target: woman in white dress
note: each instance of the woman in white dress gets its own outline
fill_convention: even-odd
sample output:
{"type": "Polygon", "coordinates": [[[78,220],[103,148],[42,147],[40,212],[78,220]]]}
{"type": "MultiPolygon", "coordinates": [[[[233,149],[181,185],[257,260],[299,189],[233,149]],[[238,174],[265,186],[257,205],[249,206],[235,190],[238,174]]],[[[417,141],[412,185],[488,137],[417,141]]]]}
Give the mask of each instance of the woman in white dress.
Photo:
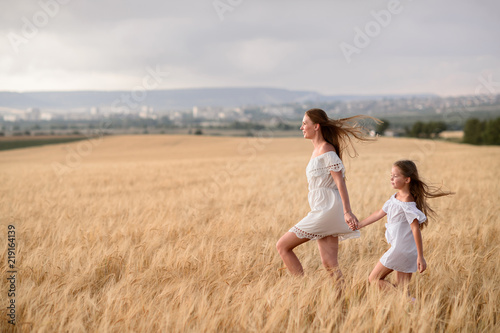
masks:
{"type": "Polygon", "coordinates": [[[366,118],[377,119],[366,116],[356,116],[338,120],[330,119],[322,109],[311,109],[305,113],[301,128],[305,139],[311,139],[314,147],[311,159],[306,169],[309,186],[309,193],[308,198],[311,211],[303,219],[280,238],[276,245],[278,252],[290,272],[295,275],[303,275],[302,265],[292,250],[297,246],[310,240],[317,240],[320,254],[323,265],[336,278],[342,278],[342,274],[338,267],[338,250],[339,240],[359,237],[360,233],[357,229],[358,220],[352,212],[347,189],[344,179],[345,170],[342,161],[342,152],[351,145],[351,137],[364,141],[369,140],[364,134],[364,129],[356,123],[357,119],[366,118]]]}

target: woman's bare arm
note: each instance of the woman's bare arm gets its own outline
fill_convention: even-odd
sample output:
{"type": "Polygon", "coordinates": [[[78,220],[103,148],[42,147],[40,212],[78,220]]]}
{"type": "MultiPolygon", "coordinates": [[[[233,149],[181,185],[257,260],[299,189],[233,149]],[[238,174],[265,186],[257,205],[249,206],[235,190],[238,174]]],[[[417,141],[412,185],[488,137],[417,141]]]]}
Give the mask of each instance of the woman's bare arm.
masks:
{"type": "Polygon", "coordinates": [[[351,209],[349,197],[346,184],[341,171],[336,172],[334,171],[330,171],[333,178],[339,191],[342,201],[344,212],[344,217],[346,222],[352,230],[357,230],[358,226],[358,220],[354,214],[353,214],[351,209]]]}

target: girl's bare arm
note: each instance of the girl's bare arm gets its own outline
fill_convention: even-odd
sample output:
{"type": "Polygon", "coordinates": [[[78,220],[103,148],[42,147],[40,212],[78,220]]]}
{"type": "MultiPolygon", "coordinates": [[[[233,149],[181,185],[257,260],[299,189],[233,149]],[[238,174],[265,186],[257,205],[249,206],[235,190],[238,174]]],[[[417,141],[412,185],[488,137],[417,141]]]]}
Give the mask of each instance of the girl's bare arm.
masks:
{"type": "Polygon", "coordinates": [[[362,228],[379,220],[385,216],[386,216],[386,213],[381,209],[377,211],[376,211],[373,213],[368,217],[362,220],[358,225],[358,229],[362,228]]]}
{"type": "Polygon", "coordinates": [[[423,245],[421,233],[419,226],[418,220],[416,219],[410,224],[411,228],[415,241],[417,248],[418,257],[417,260],[417,267],[419,272],[421,273],[426,270],[427,266],[426,262],[423,255],[423,245]]]}

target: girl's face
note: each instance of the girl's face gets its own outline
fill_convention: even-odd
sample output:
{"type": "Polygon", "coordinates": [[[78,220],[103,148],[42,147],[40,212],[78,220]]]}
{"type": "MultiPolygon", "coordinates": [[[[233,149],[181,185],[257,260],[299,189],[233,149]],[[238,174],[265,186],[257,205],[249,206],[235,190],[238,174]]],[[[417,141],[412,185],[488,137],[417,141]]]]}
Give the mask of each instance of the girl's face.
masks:
{"type": "Polygon", "coordinates": [[[410,177],[406,177],[404,176],[399,168],[395,166],[393,166],[391,172],[391,185],[392,185],[394,189],[398,189],[398,190],[402,189],[410,183],[411,179],[410,177]]]}
{"type": "Polygon", "coordinates": [[[302,131],[305,139],[310,139],[314,138],[316,130],[315,131],[315,127],[317,127],[317,124],[315,125],[306,114],[303,118],[302,125],[300,128],[302,131]]]}

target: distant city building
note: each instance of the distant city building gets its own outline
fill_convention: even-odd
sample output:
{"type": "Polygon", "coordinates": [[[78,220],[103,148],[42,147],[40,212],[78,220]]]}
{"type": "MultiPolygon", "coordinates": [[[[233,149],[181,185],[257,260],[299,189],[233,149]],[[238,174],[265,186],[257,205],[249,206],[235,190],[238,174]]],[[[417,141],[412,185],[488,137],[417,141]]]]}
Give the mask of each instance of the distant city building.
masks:
{"type": "Polygon", "coordinates": [[[40,117],[41,113],[39,108],[28,108],[25,115],[26,120],[40,120],[40,117]]]}
{"type": "Polygon", "coordinates": [[[3,120],[9,122],[14,122],[18,120],[19,118],[19,116],[10,114],[11,115],[5,115],[3,116],[3,120]]]}
{"type": "Polygon", "coordinates": [[[158,117],[158,115],[157,114],[153,112],[153,107],[143,106],[142,105],[141,110],[139,113],[139,117],[145,119],[157,119],[158,117]]]}
{"type": "Polygon", "coordinates": [[[53,119],[53,115],[50,113],[41,113],[40,117],[40,121],[41,120],[49,121],[53,119]]]}
{"type": "Polygon", "coordinates": [[[100,109],[97,107],[91,107],[90,110],[90,114],[93,115],[99,115],[100,113],[100,109]]]}

